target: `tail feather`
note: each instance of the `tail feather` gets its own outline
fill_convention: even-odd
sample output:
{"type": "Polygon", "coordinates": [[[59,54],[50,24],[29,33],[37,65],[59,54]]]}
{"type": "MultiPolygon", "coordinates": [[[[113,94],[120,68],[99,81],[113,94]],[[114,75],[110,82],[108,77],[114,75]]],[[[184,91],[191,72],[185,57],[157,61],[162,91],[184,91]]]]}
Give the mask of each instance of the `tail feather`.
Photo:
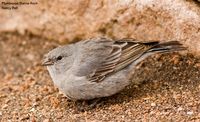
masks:
{"type": "Polygon", "coordinates": [[[163,53],[177,51],[185,50],[188,48],[185,47],[177,41],[171,41],[169,42],[159,43],[151,47],[147,52],[159,52],[163,53]]]}
{"type": "Polygon", "coordinates": [[[143,60],[148,57],[154,54],[159,53],[167,53],[177,51],[186,50],[187,48],[185,47],[177,41],[172,41],[168,42],[165,42],[161,43],[157,42],[153,42],[143,43],[144,44],[150,47],[150,48],[136,59],[134,61],[132,64],[132,65],[136,65],[143,60]]]}

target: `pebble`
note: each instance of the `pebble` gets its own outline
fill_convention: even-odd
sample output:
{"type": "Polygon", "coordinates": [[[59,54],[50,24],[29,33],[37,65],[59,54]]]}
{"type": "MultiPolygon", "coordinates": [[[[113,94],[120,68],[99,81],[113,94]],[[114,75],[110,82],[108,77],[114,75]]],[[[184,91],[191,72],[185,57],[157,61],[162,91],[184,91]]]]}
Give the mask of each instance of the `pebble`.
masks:
{"type": "Polygon", "coordinates": [[[31,108],[30,111],[30,112],[34,112],[35,110],[35,108],[31,108]]]}
{"type": "Polygon", "coordinates": [[[176,110],[181,111],[184,109],[181,107],[180,107],[176,110]]]}
{"type": "Polygon", "coordinates": [[[200,68],[200,63],[196,63],[195,66],[196,68],[200,68]]]}
{"type": "Polygon", "coordinates": [[[28,60],[33,61],[35,58],[36,57],[32,54],[27,54],[26,57],[28,60]]]}
{"type": "Polygon", "coordinates": [[[187,115],[192,115],[193,113],[193,111],[189,111],[188,110],[187,115]]]}
{"type": "Polygon", "coordinates": [[[2,109],[6,109],[8,106],[8,104],[4,104],[6,105],[3,105],[2,109]]]}
{"type": "Polygon", "coordinates": [[[44,122],[50,122],[50,120],[49,119],[45,119],[45,120],[42,121],[44,122]]]}
{"type": "Polygon", "coordinates": [[[154,107],[156,106],[156,103],[151,103],[151,106],[154,107]]]}
{"type": "Polygon", "coordinates": [[[21,120],[25,120],[29,119],[29,115],[27,114],[23,116],[19,119],[21,120]]]}

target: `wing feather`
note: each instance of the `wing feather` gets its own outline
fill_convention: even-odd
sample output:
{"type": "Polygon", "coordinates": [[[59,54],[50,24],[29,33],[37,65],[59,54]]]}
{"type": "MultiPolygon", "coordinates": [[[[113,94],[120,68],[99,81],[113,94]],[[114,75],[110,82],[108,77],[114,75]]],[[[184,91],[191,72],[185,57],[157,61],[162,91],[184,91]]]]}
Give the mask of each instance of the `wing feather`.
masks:
{"type": "Polygon", "coordinates": [[[143,43],[142,42],[138,42],[133,39],[126,39],[118,40],[114,41],[103,38],[103,39],[104,40],[100,39],[100,43],[96,41],[95,39],[96,43],[87,42],[93,47],[90,53],[93,58],[88,58],[91,59],[96,59],[93,61],[91,61],[87,59],[87,65],[83,65],[86,66],[81,70],[78,71],[83,71],[79,74],[88,74],[86,75],[89,81],[94,82],[100,82],[108,76],[115,72],[119,71],[124,68],[126,67],[135,61],[136,61],[146,53],[153,52],[167,52],[177,50],[184,50],[185,48],[181,46],[181,44],[176,41],[173,41],[164,43],[160,43],[156,41],[143,43]],[[86,67],[90,70],[86,70],[89,72],[85,72],[86,67]],[[96,53],[91,52],[96,50],[96,53]],[[102,53],[105,52],[107,53],[102,53]]]}
{"type": "Polygon", "coordinates": [[[121,52],[121,46],[119,45],[112,45],[112,50],[111,52],[106,58],[101,65],[102,66],[98,68],[93,75],[93,76],[88,79],[91,81],[95,81],[95,80],[99,82],[104,79],[106,75],[114,71],[115,67],[117,63],[120,59],[121,54],[122,50],[121,52]]]}
{"type": "Polygon", "coordinates": [[[114,72],[116,72],[127,66],[132,63],[132,62],[138,58],[147,50],[147,46],[146,45],[142,43],[136,42],[129,40],[120,40],[116,41],[111,45],[112,49],[108,56],[105,59],[100,66],[101,67],[98,67],[92,75],[89,75],[88,79],[93,82],[99,82],[103,80],[106,76],[114,72]]]}

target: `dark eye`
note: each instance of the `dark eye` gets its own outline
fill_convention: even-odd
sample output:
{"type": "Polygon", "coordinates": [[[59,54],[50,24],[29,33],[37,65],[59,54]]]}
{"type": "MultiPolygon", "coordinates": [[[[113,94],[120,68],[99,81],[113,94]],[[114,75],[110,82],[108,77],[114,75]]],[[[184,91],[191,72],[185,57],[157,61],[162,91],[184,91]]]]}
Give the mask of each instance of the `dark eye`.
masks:
{"type": "Polygon", "coordinates": [[[57,60],[61,60],[62,58],[62,56],[58,56],[57,59],[57,60]]]}

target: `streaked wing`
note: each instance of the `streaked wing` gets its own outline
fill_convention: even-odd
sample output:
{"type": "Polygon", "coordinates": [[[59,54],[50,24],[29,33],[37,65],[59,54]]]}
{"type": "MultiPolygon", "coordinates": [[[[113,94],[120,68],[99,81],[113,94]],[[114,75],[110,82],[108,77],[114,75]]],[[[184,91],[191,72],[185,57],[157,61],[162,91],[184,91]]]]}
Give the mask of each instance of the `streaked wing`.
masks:
{"type": "MultiPolygon", "coordinates": [[[[110,44],[112,50],[106,57],[99,67],[93,73],[89,75],[88,79],[93,82],[98,82],[102,81],[105,77],[114,72],[116,72],[124,68],[136,60],[149,49],[153,46],[149,45],[145,45],[145,43],[136,42],[132,39],[122,39],[124,40],[119,40],[115,41],[111,46],[110,44]]],[[[152,45],[156,43],[158,42],[152,42],[152,45]]]]}
{"type": "Polygon", "coordinates": [[[88,77],[90,81],[97,82],[99,82],[103,80],[106,76],[107,75],[111,73],[115,70],[117,64],[120,60],[121,52],[122,52],[122,48],[123,44],[122,45],[112,44],[111,47],[112,50],[111,50],[110,54],[107,55],[105,59],[100,66],[93,74],[94,75],[90,75],[90,77],[88,77]]]}

